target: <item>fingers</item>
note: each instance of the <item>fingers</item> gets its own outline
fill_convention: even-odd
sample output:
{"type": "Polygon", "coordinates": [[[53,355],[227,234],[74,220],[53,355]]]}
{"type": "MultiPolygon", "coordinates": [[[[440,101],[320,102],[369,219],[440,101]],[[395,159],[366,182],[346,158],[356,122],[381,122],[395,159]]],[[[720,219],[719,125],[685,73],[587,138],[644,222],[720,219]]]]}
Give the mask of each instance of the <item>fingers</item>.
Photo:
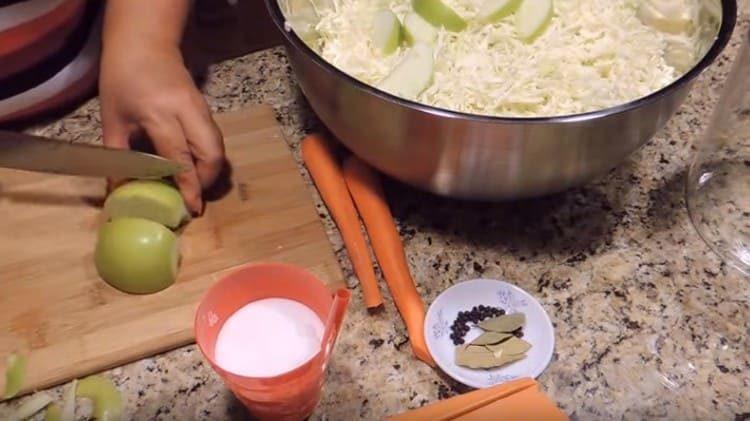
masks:
{"type": "MultiPolygon", "coordinates": [[[[105,146],[118,149],[130,149],[129,139],[133,131],[127,127],[127,125],[113,118],[109,118],[103,117],[103,142],[105,146]]],[[[109,192],[127,180],[112,178],[111,177],[107,179],[107,191],[109,192]]]]}
{"type": "MultiPolygon", "coordinates": [[[[204,103],[184,110],[178,117],[184,131],[189,148],[193,155],[197,172],[202,188],[206,189],[214,183],[219,175],[224,164],[225,154],[222,134],[204,103]]],[[[204,101],[201,96],[200,101],[204,101]]]]}
{"type": "Polygon", "coordinates": [[[193,156],[186,140],[182,127],[176,118],[164,118],[157,122],[144,124],[144,128],[152,140],[157,153],[165,158],[173,160],[181,164],[187,169],[175,176],[175,180],[182,194],[188,208],[192,213],[200,215],[203,209],[202,192],[201,184],[193,160],[193,156]]]}

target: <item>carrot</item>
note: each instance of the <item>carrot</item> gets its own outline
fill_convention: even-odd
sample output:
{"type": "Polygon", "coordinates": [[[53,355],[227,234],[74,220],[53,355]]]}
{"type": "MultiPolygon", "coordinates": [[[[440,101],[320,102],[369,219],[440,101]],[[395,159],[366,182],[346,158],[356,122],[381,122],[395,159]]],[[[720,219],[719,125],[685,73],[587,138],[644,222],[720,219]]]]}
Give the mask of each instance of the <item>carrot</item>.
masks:
{"type": "Polygon", "coordinates": [[[336,160],[329,144],[321,135],[309,135],[302,142],[302,157],[323,200],[333,217],[340,231],[354,270],[360,282],[363,292],[365,303],[368,308],[379,307],[383,302],[374,271],[373,264],[368,247],[361,229],[360,221],[353,202],[344,180],[340,166],[336,160]]]}
{"type": "MultiPolygon", "coordinates": [[[[446,421],[458,419],[484,407],[488,406],[498,400],[509,399],[516,397],[518,393],[530,388],[535,388],[539,385],[531,378],[522,378],[510,382],[462,394],[415,409],[406,411],[400,414],[385,418],[389,421],[446,421]]],[[[523,400],[533,406],[537,404],[536,399],[543,400],[544,396],[534,396],[533,401],[523,400]]],[[[503,419],[502,416],[491,419],[503,419]]]]}
{"type": "Polygon", "coordinates": [[[425,307],[412,279],[401,240],[383,192],[378,175],[353,155],[344,162],[344,178],[366,228],[374,252],[397,308],[403,319],[409,335],[412,349],[416,357],[434,368],[435,364],[427,348],[424,335],[425,307]]]}

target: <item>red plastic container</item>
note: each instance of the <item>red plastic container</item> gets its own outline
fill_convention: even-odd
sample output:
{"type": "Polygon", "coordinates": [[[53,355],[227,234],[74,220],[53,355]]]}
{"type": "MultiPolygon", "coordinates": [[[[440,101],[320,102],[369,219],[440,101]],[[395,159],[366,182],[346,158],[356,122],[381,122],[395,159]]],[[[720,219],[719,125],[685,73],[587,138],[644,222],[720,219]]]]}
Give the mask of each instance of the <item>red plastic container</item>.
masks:
{"type": "Polygon", "coordinates": [[[220,280],[208,290],[197,310],[195,322],[195,335],[197,344],[204,356],[228,387],[253,415],[262,420],[303,420],[313,412],[319,401],[326,367],[350,298],[350,292],[344,288],[335,293],[340,303],[331,314],[335,296],[321,281],[305,270],[291,265],[269,263],[265,264],[249,264],[239,268],[220,280]],[[214,351],[218,335],[225,321],[235,312],[248,303],[267,298],[284,298],[298,301],[313,310],[325,325],[332,316],[331,331],[326,331],[327,342],[316,355],[296,369],[275,377],[255,378],[238,375],[224,370],[216,363],[214,351]]]}

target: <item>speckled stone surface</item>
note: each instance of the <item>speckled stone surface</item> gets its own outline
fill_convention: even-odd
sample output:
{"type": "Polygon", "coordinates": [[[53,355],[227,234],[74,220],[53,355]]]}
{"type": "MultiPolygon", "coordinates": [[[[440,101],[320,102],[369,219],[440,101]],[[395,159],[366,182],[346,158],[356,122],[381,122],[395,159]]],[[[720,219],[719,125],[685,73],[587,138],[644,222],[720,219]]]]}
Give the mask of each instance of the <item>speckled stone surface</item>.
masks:
{"type": "MultiPolygon", "coordinates": [[[[549,312],[556,329],[556,348],[552,363],[538,379],[548,395],[573,419],[699,419],[750,420],[750,282],[715,258],[693,229],[684,206],[683,185],[692,145],[704,127],[742,35],[747,31],[748,2],[742,2],[743,16],[731,46],[717,63],[699,79],[686,103],[666,127],[645,147],[600,181],[552,197],[507,204],[466,203],[435,197],[389,181],[386,188],[419,290],[428,304],[447,286],[476,277],[505,278],[534,294],[549,312]]],[[[339,235],[315,192],[310,190],[355,296],[330,369],[323,399],[312,419],[331,420],[376,419],[468,390],[413,359],[403,325],[388,295],[385,313],[367,315],[339,235]]],[[[125,396],[127,419],[244,419],[247,415],[202,359],[193,345],[108,371],[125,396]]],[[[273,105],[297,159],[301,134],[319,125],[296,89],[283,50],[277,48],[223,62],[211,70],[204,91],[215,111],[235,110],[247,104],[264,103],[273,105]]],[[[80,141],[96,141],[101,135],[97,100],[92,100],[59,120],[30,129],[34,132],[80,141]]],[[[0,406],[0,419],[5,419],[19,401],[0,406]]]]}

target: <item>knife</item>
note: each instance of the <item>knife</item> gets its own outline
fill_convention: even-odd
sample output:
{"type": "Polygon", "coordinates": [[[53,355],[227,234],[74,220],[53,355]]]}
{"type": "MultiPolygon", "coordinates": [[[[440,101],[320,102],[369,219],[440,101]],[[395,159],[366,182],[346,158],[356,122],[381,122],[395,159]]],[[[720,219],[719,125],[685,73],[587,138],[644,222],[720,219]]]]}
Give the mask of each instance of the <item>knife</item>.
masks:
{"type": "Polygon", "coordinates": [[[68,175],[122,178],[160,178],[174,175],[185,170],[181,164],[155,155],[135,151],[116,149],[84,144],[77,144],[16,132],[0,130],[0,167],[31,171],[68,175]]]}

